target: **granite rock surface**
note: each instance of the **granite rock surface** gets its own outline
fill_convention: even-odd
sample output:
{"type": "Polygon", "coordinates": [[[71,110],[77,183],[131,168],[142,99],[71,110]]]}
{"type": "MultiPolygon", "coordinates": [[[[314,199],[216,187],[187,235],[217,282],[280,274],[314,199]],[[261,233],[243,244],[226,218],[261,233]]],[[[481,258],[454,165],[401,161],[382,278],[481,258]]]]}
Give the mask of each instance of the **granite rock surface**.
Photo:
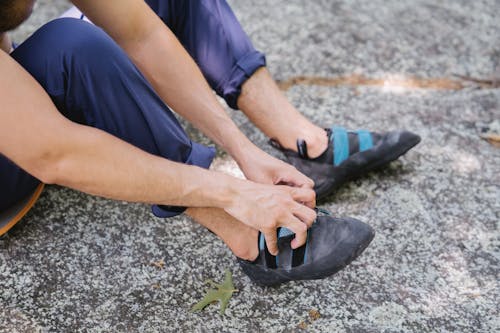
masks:
{"type": "MultiPolygon", "coordinates": [[[[153,217],[148,206],[107,200],[50,185],[24,220],[0,240],[0,332],[455,332],[494,332],[500,330],[499,300],[500,220],[500,150],[480,137],[483,129],[500,120],[500,89],[494,84],[481,84],[471,79],[492,80],[500,67],[500,2],[493,0],[478,1],[312,0],[231,0],[231,5],[257,47],[266,52],[270,70],[278,80],[285,81],[304,76],[311,79],[287,85],[286,95],[304,114],[322,126],[338,125],[376,130],[409,129],[423,136],[421,144],[387,168],[352,182],[320,204],[337,215],[356,217],[372,225],[378,232],[370,248],[348,268],[323,281],[289,283],[274,289],[254,286],[239,268],[230,251],[216,237],[184,216],[164,220],[153,217]],[[222,280],[225,268],[232,270],[237,292],[223,317],[215,305],[203,312],[191,313],[188,309],[202,297],[207,287],[205,279],[222,280]]],[[[31,20],[12,34],[19,43],[42,23],[56,16],[68,6],[65,1],[39,1],[31,20]]],[[[238,112],[229,113],[251,139],[268,152],[281,156],[266,144],[266,138],[238,112]]],[[[217,163],[230,172],[237,172],[225,154],[219,151],[217,163]]],[[[209,141],[188,127],[189,133],[203,142],[209,141]]]]}

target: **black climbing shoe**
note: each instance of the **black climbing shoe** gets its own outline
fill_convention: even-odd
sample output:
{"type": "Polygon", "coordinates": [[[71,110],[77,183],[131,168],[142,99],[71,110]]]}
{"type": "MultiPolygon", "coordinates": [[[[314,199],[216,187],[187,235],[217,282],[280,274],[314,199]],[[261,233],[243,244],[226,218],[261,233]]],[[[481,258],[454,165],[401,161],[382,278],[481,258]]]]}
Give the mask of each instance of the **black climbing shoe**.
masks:
{"type": "Polygon", "coordinates": [[[317,158],[309,158],[307,151],[307,143],[301,139],[297,140],[298,153],[292,150],[284,149],[276,140],[271,140],[271,144],[282,151],[285,155],[287,160],[301,172],[312,179],[315,183],[314,189],[318,200],[327,196],[346,182],[365,174],[370,171],[383,166],[395,160],[420,142],[420,136],[407,131],[394,131],[380,134],[364,130],[348,131],[340,127],[334,127],[326,130],[329,141],[327,150],[317,158]]]}
{"type": "Polygon", "coordinates": [[[279,254],[275,257],[268,252],[263,234],[259,234],[259,255],[255,261],[238,260],[243,270],[254,283],[264,286],[271,286],[294,280],[308,280],[325,278],[337,272],[345,267],[361,254],[374,238],[374,230],[368,225],[358,220],[350,218],[335,218],[329,215],[319,215],[309,230],[306,244],[299,248],[292,250],[290,243],[295,236],[288,228],[278,228],[278,242],[279,254]]]}

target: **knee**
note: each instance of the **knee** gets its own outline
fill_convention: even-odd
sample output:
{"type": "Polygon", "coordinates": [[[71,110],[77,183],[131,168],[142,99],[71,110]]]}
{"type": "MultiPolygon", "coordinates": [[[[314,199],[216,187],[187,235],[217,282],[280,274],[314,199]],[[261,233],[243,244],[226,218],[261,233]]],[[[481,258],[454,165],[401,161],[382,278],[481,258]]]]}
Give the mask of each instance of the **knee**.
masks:
{"type": "Polygon", "coordinates": [[[32,61],[57,64],[63,64],[70,66],[82,64],[93,66],[98,65],[102,68],[106,68],[106,61],[109,59],[116,59],[124,56],[123,52],[117,44],[101,29],[89,23],[82,20],[71,18],[61,18],[52,21],[44,25],[14,51],[13,56],[22,62],[26,57],[28,65],[32,61]],[[37,54],[34,61],[33,54],[37,54]]]}

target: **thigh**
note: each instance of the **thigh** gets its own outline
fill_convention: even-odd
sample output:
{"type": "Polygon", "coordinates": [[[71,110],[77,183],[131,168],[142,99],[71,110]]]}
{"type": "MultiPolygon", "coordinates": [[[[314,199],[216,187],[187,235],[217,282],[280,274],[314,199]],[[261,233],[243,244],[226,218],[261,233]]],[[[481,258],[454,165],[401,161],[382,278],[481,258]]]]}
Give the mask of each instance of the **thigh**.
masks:
{"type": "Polygon", "coordinates": [[[171,111],[160,98],[121,48],[106,34],[98,27],[78,19],[62,18],[48,23],[14,51],[12,56],[41,84],[61,113],[71,120],[101,129],[126,141],[148,152],[179,162],[187,162],[192,154],[193,144],[171,111]],[[34,60],[32,54],[37,54],[34,60]]]}

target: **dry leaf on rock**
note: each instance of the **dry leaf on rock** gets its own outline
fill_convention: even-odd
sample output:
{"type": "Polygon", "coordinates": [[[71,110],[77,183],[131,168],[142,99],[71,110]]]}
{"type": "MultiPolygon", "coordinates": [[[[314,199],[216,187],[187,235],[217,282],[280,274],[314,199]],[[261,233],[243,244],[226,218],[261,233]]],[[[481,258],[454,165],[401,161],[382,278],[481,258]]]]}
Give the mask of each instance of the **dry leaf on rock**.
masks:
{"type": "Polygon", "coordinates": [[[230,271],[226,269],[225,276],[225,281],[221,284],[217,284],[210,280],[206,281],[211,284],[212,288],[206,294],[201,301],[194,305],[191,310],[193,312],[203,310],[207,306],[212,303],[220,301],[221,304],[220,309],[220,313],[224,314],[229,301],[233,293],[238,291],[234,286],[232,279],[232,275],[230,271]]]}

